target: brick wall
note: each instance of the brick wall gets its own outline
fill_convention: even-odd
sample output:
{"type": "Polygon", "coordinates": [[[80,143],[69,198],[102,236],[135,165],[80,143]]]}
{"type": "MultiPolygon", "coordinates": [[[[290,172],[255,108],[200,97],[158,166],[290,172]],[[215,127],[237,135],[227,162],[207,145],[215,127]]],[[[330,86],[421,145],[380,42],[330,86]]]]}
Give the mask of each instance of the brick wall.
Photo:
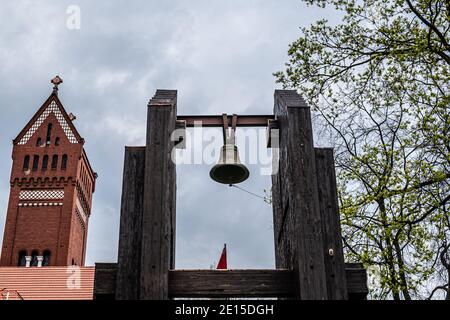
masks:
{"type": "MultiPolygon", "coordinates": [[[[51,256],[50,265],[57,266],[71,265],[72,261],[78,265],[84,265],[85,247],[87,232],[87,225],[95,183],[96,174],[92,171],[83,149],[84,141],[80,139],[79,143],[71,143],[54,113],[50,113],[31,137],[25,144],[19,144],[15,141],[12,154],[13,162],[11,174],[11,189],[0,261],[0,266],[17,266],[20,251],[25,250],[29,256],[33,250],[38,250],[38,255],[42,255],[44,250],[51,250],[51,256]],[[80,220],[80,215],[77,211],[77,198],[83,205],[83,214],[85,221],[80,220]],[[27,155],[30,157],[28,170],[24,170],[24,160],[27,155]],[[52,124],[50,143],[47,145],[48,125],[52,124]],[[66,168],[61,167],[63,155],[67,155],[67,164],[66,168]],[[55,154],[58,158],[57,166],[52,169],[52,160],[55,154]],[[33,169],[35,155],[39,157],[38,167],[33,169]],[[43,168],[44,156],[48,156],[47,169],[43,168]],[[64,189],[64,197],[59,196],[64,189]]],[[[53,99],[58,103],[62,113],[68,116],[56,96],[51,96],[46,103],[48,107],[53,99]]],[[[28,129],[32,127],[32,122],[27,125],[28,129]]],[[[40,110],[45,110],[45,104],[40,110]]]]}

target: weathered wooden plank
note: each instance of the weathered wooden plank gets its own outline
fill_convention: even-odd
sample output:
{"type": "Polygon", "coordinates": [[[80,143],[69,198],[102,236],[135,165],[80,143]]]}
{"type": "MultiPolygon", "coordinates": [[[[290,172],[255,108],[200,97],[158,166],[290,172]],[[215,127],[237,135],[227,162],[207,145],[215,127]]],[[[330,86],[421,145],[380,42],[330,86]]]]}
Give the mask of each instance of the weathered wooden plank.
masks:
{"type": "MultiPolygon", "coordinates": [[[[175,264],[176,248],[176,188],[177,190],[176,181],[176,165],[171,159],[168,164],[168,174],[169,172],[168,180],[169,186],[166,194],[167,200],[169,203],[170,224],[169,226],[170,230],[169,231],[170,241],[169,270],[172,270],[176,268],[175,264]]],[[[173,141],[171,145],[175,148],[175,141],[173,141]]],[[[176,111],[174,115],[175,115],[174,119],[176,119],[176,111]]]]}
{"type": "Polygon", "coordinates": [[[292,271],[280,270],[230,270],[226,271],[206,270],[177,270],[170,272],[169,292],[172,297],[189,298],[194,298],[207,297],[212,298],[241,297],[286,297],[291,296],[295,289],[295,285],[292,271]]]}
{"type": "MultiPolygon", "coordinates": [[[[252,298],[261,297],[267,297],[280,298],[293,297],[296,295],[297,287],[294,281],[296,275],[294,271],[280,270],[174,270],[169,272],[169,296],[172,298],[213,298],[246,297],[252,298]]],[[[98,299],[114,298],[116,281],[115,276],[116,268],[116,264],[96,264],[96,275],[94,292],[94,296],[98,299]]],[[[365,269],[359,264],[347,264],[346,273],[349,296],[350,299],[365,299],[368,293],[367,284],[367,277],[365,269]]]]}
{"type": "Polygon", "coordinates": [[[116,287],[117,263],[96,263],[95,266],[94,291],[94,300],[115,300],[116,287]]]}
{"type": "Polygon", "coordinates": [[[327,290],[329,300],[347,300],[348,298],[345,269],[340,222],[334,161],[333,152],[333,148],[315,148],[315,153],[319,199],[319,207],[322,219],[322,223],[323,249],[325,262],[327,290]]]}
{"type": "Polygon", "coordinates": [[[151,299],[164,300],[169,298],[168,286],[169,282],[168,276],[170,267],[174,265],[175,227],[175,175],[175,167],[170,156],[175,143],[170,139],[176,123],[176,114],[177,92],[173,90],[157,90],[156,94],[150,101],[148,111],[144,190],[142,231],[142,242],[140,296],[141,300],[151,299]]]}
{"type": "Polygon", "coordinates": [[[125,153],[122,196],[118,259],[116,300],[135,300],[139,299],[140,281],[140,267],[141,261],[143,200],[144,190],[145,160],[145,147],[126,147],[125,153]]]}
{"type": "Polygon", "coordinates": [[[366,300],[369,291],[367,282],[368,280],[367,272],[364,267],[361,263],[346,263],[346,278],[348,295],[350,300],[366,300]]]}
{"type": "Polygon", "coordinates": [[[279,172],[273,176],[274,222],[276,257],[277,268],[295,270],[297,277],[298,287],[296,298],[302,300],[320,300],[327,299],[327,292],[320,209],[319,209],[315,159],[310,109],[296,92],[292,90],[275,90],[275,96],[274,113],[278,122],[280,132],[279,151],[279,172]]]}

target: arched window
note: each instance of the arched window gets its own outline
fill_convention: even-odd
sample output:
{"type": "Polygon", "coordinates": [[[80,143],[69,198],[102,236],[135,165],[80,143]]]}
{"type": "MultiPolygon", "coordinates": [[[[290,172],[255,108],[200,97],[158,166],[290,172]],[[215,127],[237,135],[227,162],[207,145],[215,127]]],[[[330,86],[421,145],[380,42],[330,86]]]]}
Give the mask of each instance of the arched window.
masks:
{"type": "Polygon", "coordinates": [[[26,260],[27,252],[24,250],[23,250],[19,252],[18,261],[18,266],[23,267],[27,266],[26,265],[26,260]]]}
{"type": "Polygon", "coordinates": [[[50,145],[51,143],[51,139],[52,127],[53,127],[52,123],[49,123],[48,126],[47,130],[46,145],[50,145]]]}
{"type": "Polygon", "coordinates": [[[40,147],[42,144],[42,139],[43,138],[39,137],[36,142],[36,146],[40,147]]]}
{"type": "Polygon", "coordinates": [[[39,155],[34,155],[33,161],[33,165],[32,169],[33,171],[37,171],[39,167],[39,155]]]}
{"type": "Polygon", "coordinates": [[[56,170],[58,166],[58,155],[53,155],[51,167],[52,170],[56,170]]]}
{"type": "Polygon", "coordinates": [[[42,170],[45,171],[48,169],[48,165],[49,157],[50,156],[46,155],[43,158],[42,166],[42,170]]]}
{"type": "Polygon", "coordinates": [[[60,144],[60,138],[58,137],[56,137],[55,142],[55,146],[59,146],[60,144]]]}
{"type": "Polygon", "coordinates": [[[45,267],[50,265],[51,251],[49,250],[45,250],[43,253],[43,259],[42,266],[45,267]]]}
{"type": "Polygon", "coordinates": [[[65,153],[62,157],[61,168],[61,170],[66,170],[67,168],[68,157],[65,153]]]}
{"type": "Polygon", "coordinates": [[[30,162],[30,156],[28,155],[26,155],[24,159],[23,170],[25,171],[29,170],[30,162]]]}
{"type": "Polygon", "coordinates": [[[31,254],[31,261],[30,266],[33,267],[37,267],[38,265],[38,260],[37,258],[38,254],[37,250],[33,250],[31,254]]]}

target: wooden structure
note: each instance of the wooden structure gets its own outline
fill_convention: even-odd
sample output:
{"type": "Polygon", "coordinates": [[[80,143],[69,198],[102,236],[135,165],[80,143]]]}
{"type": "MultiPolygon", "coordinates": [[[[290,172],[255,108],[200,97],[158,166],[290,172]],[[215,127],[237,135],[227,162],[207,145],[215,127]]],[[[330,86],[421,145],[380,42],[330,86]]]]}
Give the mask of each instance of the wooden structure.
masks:
{"type": "Polygon", "coordinates": [[[96,264],[94,294],[96,299],[139,300],[153,299],[190,298],[265,297],[307,300],[326,300],[365,299],[368,292],[366,270],[359,264],[345,264],[342,247],[333,156],[332,149],[314,149],[310,109],[295,91],[275,90],[274,116],[177,116],[177,92],[172,90],[158,90],[149,103],[146,147],[126,147],[125,157],[118,264],[96,264]],[[181,139],[171,137],[173,130],[194,126],[194,121],[202,121],[204,126],[241,126],[264,126],[268,128],[269,138],[279,137],[279,139],[269,139],[268,145],[279,151],[279,171],[273,177],[273,203],[276,270],[230,270],[226,271],[204,270],[175,270],[176,181],[175,166],[171,160],[171,151],[181,139]]]}

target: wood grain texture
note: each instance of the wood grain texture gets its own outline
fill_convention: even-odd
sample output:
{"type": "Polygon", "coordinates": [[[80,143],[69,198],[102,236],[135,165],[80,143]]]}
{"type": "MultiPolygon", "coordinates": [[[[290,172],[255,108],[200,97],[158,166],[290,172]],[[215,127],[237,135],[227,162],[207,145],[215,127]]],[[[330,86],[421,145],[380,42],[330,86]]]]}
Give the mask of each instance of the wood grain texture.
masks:
{"type": "Polygon", "coordinates": [[[214,298],[241,297],[284,297],[291,296],[294,289],[294,281],[292,272],[284,270],[231,270],[227,271],[205,270],[178,270],[170,272],[170,277],[169,292],[172,297],[191,298],[209,297],[214,298]]]}
{"type": "Polygon", "coordinates": [[[361,263],[346,263],[346,279],[348,295],[350,300],[366,300],[369,291],[367,282],[368,280],[367,272],[364,267],[361,263]]]}
{"type": "Polygon", "coordinates": [[[322,219],[322,223],[323,249],[325,262],[327,290],[329,300],[347,300],[348,298],[345,270],[344,256],[343,249],[337,193],[336,179],[333,150],[332,148],[315,148],[315,153],[319,199],[319,207],[322,219]]]}
{"type": "Polygon", "coordinates": [[[94,300],[114,300],[116,292],[116,286],[117,264],[113,263],[96,263],[95,266],[94,291],[94,300]]]}
{"type": "Polygon", "coordinates": [[[170,267],[175,265],[175,204],[176,198],[175,165],[172,161],[171,154],[175,144],[171,139],[171,134],[175,128],[176,116],[177,92],[173,90],[157,90],[156,95],[150,100],[148,111],[146,148],[142,229],[142,249],[140,275],[140,299],[145,300],[149,299],[164,300],[169,298],[168,289],[168,275],[170,267]]]}
{"type": "MultiPolygon", "coordinates": [[[[169,297],[174,298],[225,298],[234,297],[261,298],[265,297],[276,298],[291,298],[295,297],[297,289],[295,281],[296,276],[295,271],[279,270],[174,270],[169,272],[169,297]]],[[[96,264],[96,275],[94,293],[95,299],[109,299],[114,298],[116,281],[115,274],[117,268],[115,264],[96,264]]],[[[360,264],[346,264],[346,273],[349,298],[357,300],[366,298],[368,292],[366,271],[360,264]]]]}
{"type": "Polygon", "coordinates": [[[279,145],[279,172],[272,177],[273,187],[273,202],[276,262],[277,269],[295,270],[298,286],[296,298],[302,300],[324,300],[328,298],[327,292],[323,246],[321,217],[319,208],[315,156],[314,150],[310,109],[296,92],[292,90],[275,90],[274,113],[278,121],[280,138],[279,145]]]}
{"type": "Polygon", "coordinates": [[[139,298],[140,282],[140,268],[141,262],[143,201],[144,191],[145,161],[145,147],[126,147],[125,152],[122,195],[118,258],[118,260],[116,300],[135,300],[139,298]]]}

